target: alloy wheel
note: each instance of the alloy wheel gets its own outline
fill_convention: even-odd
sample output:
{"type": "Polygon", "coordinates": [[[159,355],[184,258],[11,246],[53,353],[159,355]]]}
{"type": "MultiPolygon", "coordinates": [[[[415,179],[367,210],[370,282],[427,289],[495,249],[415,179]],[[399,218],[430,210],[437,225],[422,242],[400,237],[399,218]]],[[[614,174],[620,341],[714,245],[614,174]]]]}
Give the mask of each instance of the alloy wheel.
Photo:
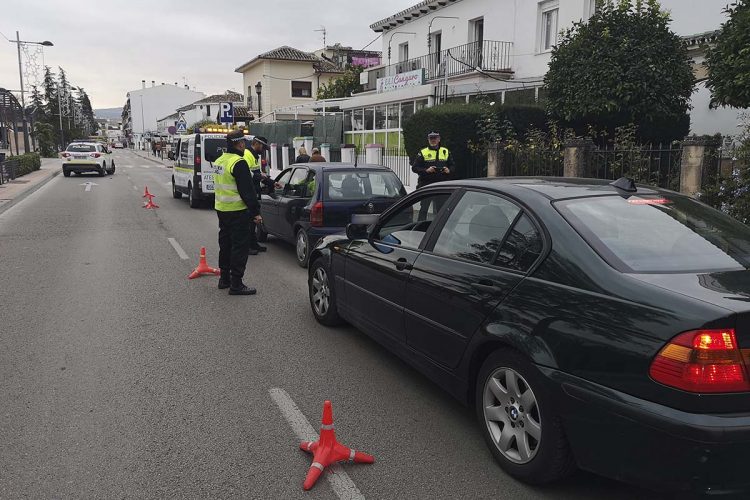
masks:
{"type": "Polygon", "coordinates": [[[307,237],[304,230],[299,230],[297,234],[296,247],[296,252],[298,260],[301,263],[306,261],[307,255],[308,250],[307,237]]]}
{"type": "Polygon", "coordinates": [[[511,368],[502,367],[495,370],[486,380],[483,396],[484,419],[493,442],[502,455],[511,462],[521,465],[530,462],[537,454],[542,437],[541,416],[535,395],[525,378],[511,368]]]}
{"type": "Polygon", "coordinates": [[[329,309],[330,301],[330,291],[327,273],[323,267],[318,267],[315,272],[312,279],[312,290],[313,306],[317,315],[320,316],[325,316],[329,309]]]}

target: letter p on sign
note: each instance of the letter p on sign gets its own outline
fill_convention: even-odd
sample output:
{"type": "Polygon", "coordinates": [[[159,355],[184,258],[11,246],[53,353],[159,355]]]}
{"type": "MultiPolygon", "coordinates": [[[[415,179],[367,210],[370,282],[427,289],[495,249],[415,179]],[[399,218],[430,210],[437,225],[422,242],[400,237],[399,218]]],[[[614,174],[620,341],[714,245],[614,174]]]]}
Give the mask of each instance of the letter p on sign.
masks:
{"type": "Polygon", "coordinates": [[[228,124],[234,123],[233,108],[233,104],[230,102],[221,102],[220,105],[220,114],[219,119],[220,123],[230,123],[228,124]]]}

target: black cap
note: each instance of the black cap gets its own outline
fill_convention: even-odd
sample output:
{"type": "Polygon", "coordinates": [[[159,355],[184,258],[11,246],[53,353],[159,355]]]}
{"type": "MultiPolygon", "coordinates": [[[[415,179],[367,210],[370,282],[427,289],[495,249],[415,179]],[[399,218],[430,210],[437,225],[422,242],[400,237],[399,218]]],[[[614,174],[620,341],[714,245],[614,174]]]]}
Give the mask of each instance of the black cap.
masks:
{"type": "Polygon", "coordinates": [[[428,134],[428,138],[439,138],[440,136],[441,135],[437,132],[433,131],[428,134]]]}
{"type": "Polygon", "coordinates": [[[245,139],[243,131],[239,130],[235,130],[228,133],[226,137],[227,141],[227,147],[231,149],[235,148],[238,142],[246,140],[245,139]]]}
{"type": "Polygon", "coordinates": [[[268,139],[262,136],[255,136],[253,140],[254,141],[260,143],[264,148],[265,149],[269,149],[268,139]]]}

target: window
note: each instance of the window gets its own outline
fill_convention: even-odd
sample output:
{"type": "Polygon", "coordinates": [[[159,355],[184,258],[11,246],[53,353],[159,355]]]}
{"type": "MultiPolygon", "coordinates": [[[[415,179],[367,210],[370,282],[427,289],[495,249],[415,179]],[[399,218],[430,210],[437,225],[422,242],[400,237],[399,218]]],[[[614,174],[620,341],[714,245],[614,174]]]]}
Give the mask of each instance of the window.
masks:
{"type": "Polygon", "coordinates": [[[540,32],[541,36],[540,41],[540,52],[550,51],[557,44],[558,28],[558,18],[559,10],[557,1],[540,3],[540,32]]]}
{"type": "Polygon", "coordinates": [[[312,98],[312,82],[296,81],[291,81],[291,87],[292,97],[299,98],[312,98]]]}
{"type": "Polygon", "coordinates": [[[381,226],[375,239],[390,244],[417,249],[439,211],[449,198],[450,194],[435,194],[418,199],[415,203],[402,208],[394,214],[381,226]]]}
{"type": "Polygon", "coordinates": [[[432,35],[431,48],[433,64],[436,68],[441,62],[442,38],[441,32],[437,32],[432,35]]]}
{"type": "Polygon", "coordinates": [[[624,272],[661,273],[691,273],[749,269],[750,265],[750,228],[730,217],[685,196],[660,194],[659,196],[632,196],[627,199],[617,196],[609,196],[577,199],[559,202],[555,205],[569,222],[600,255],[615,268],[624,272]]]}
{"type": "Polygon", "coordinates": [[[249,110],[252,110],[252,103],[253,87],[248,85],[247,89],[246,100],[246,104],[249,110]]]}
{"type": "Polygon", "coordinates": [[[351,110],[348,110],[344,111],[344,118],[343,120],[344,132],[349,132],[353,130],[353,119],[352,112],[351,110]]]}
{"type": "Polygon", "coordinates": [[[358,109],[353,111],[352,118],[352,131],[360,131],[364,130],[364,115],[362,109],[358,109]]]}
{"type": "Polygon", "coordinates": [[[364,108],[364,116],[365,130],[371,131],[374,130],[374,108],[364,108]]]}
{"type": "Polygon", "coordinates": [[[91,145],[81,144],[72,144],[67,147],[66,151],[71,152],[77,152],[81,153],[90,152],[95,152],[95,146],[91,145]]]}
{"type": "Polygon", "coordinates": [[[276,182],[279,186],[276,191],[283,191],[287,184],[288,184],[292,174],[292,169],[288,169],[280,174],[278,178],[277,176],[276,182]]]}
{"type": "Polygon", "coordinates": [[[394,199],[402,197],[406,194],[402,184],[394,172],[356,171],[338,171],[325,173],[327,191],[325,201],[342,201],[365,200],[373,198],[385,198],[394,199]]]}
{"type": "Polygon", "coordinates": [[[543,241],[541,235],[527,214],[523,214],[508,235],[499,252],[495,263],[499,266],[523,272],[527,272],[542,253],[543,247],[543,241]]]}
{"type": "Polygon", "coordinates": [[[179,153],[180,157],[180,161],[183,165],[187,164],[189,156],[188,155],[188,141],[181,141],[180,146],[180,151],[179,153]]]}
{"type": "Polygon", "coordinates": [[[399,62],[403,62],[408,60],[409,58],[409,47],[408,42],[403,43],[399,44],[399,62]]]}
{"type": "Polygon", "coordinates": [[[211,114],[211,107],[212,106],[208,105],[206,107],[206,114],[209,118],[211,114]]]}
{"type": "Polygon", "coordinates": [[[414,115],[414,101],[410,101],[401,103],[401,129],[403,126],[404,122],[414,115]]]}
{"type": "Polygon", "coordinates": [[[374,130],[382,130],[386,128],[386,108],[383,104],[375,107],[375,117],[374,130]]]}
{"type": "Polygon", "coordinates": [[[387,117],[385,125],[386,129],[399,129],[399,104],[392,104],[387,106],[387,117]]]}
{"type": "Polygon", "coordinates": [[[423,99],[415,101],[415,111],[419,111],[427,107],[428,105],[428,99],[423,99]]]}
{"type": "Polygon", "coordinates": [[[484,21],[483,17],[469,21],[469,42],[471,43],[478,42],[480,45],[484,39],[483,33],[484,21]]]}
{"type": "Polygon", "coordinates": [[[433,250],[435,254],[462,259],[485,264],[492,264],[507,232],[520,212],[520,208],[508,200],[494,195],[478,192],[468,192],[462,198],[449,217],[436,242],[433,250]]]}
{"type": "Polygon", "coordinates": [[[288,183],[285,187],[285,195],[292,197],[302,197],[306,194],[307,188],[308,168],[296,168],[293,173],[288,183]]]}

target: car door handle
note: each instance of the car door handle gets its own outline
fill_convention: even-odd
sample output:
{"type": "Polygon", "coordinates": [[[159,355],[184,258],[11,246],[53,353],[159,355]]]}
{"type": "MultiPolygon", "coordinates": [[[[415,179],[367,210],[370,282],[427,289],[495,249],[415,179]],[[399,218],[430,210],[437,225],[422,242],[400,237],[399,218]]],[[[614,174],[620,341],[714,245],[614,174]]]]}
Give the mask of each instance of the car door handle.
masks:
{"type": "Polygon", "coordinates": [[[413,265],[408,263],[406,259],[404,258],[400,258],[394,263],[397,270],[402,271],[407,270],[411,270],[413,269],[413,265]]]}
{"type": "Polygon", "coordinates": [[[489,281],[481,281],[476,283],[472,283],[472,287],[477,290],[484,293],[494,294],[498,293],[503,290],[489,281]]]}

